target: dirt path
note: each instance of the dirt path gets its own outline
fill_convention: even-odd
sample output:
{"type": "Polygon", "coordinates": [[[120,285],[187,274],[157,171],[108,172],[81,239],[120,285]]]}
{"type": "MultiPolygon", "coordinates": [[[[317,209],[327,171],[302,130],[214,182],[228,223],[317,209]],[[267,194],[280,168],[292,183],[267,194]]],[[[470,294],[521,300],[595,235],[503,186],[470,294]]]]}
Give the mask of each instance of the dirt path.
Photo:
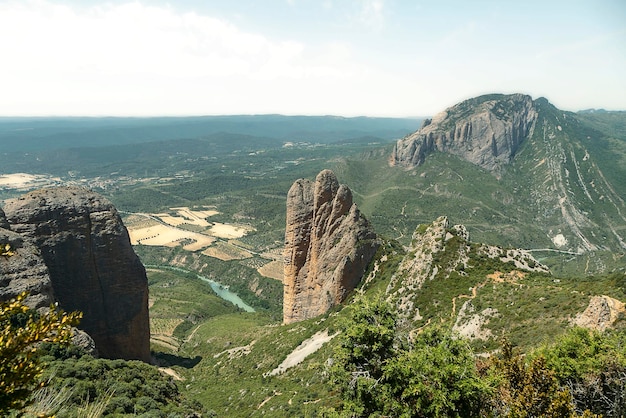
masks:
{"type": "Polygon", "coordinates": [[[491,282],[498,283],[503,283],[518,284],[518,281],[526,276],[526,274],[520,271],[514,270],[508,273],[503,273],[499,271],[495,271],[495,272],[486,276],[486,280],[478,284],[472,288],[472,294],[470,295],[464,294],[453,297],[452,301],[452,305],[451,318],[454,318],[456,315],[456,300],[463,298],[472,300],[476,298],[478,289],[482,288],[486,285],[491,282]]]}
{"type": "Polygon", "coordinates": [[[198,325],[197,325],[189,335],[184,341],[186,343],[190,341],[196,333],[200,327],[201,325],[202,324],[198,325]]]}
{"type": "Polygon", "coordinates": [[[477,289],[482,287],[486,285],[489,280],[484,281],[486,282],[481,283],[476,286],[472,287],[472,295],[468,295],[464,294],[453,297],[452,302],[452,307],[451,318],[454,318],[456,314],[456,300],[461,298],[474,299],[476,298],[477,294],[477,289]]]}

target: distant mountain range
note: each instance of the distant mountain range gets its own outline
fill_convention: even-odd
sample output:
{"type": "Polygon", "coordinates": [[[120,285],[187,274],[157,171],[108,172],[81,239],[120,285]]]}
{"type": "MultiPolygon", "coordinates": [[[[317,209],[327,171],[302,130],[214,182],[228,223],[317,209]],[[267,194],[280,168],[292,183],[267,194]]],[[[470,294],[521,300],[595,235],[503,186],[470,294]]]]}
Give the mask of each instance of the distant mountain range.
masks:
{"type": "Polygon", "coordinates": [[[420,123],[419,119],[380,118],[360,117],[349,118],[333,116],[238,115],[226,116],[162,117],[147,118],[99,117],[13,118],[0,118],[0,145],[4,149],[29,152],[53,149],[123,145],[178,139],[194,139],[224,133],[294,141],[306,141],[326,143],[364,136],[372,136],[391,140],[400,137],[413,130],[420,123]]]}

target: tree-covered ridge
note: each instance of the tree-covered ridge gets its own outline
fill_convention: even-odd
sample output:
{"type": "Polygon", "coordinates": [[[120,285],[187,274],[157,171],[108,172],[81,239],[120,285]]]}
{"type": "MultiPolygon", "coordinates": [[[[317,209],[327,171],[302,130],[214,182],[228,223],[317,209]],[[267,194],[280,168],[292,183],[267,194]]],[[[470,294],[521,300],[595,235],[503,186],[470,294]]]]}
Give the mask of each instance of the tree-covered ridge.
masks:
{"type": "Polygon", "coordinates": [[[47,369],[48,386],[61,391],[65,388],[63,403],[55,413],[60,417],[81,416],[79,412],[93,405],[101,404],[102,416],[120,417],[125,416],[165,417],[178,418],[193,416],[206,416],[207,411],[199,402],[188,399],[181,394],[178,386],[171,377],[160,372],[157,367],[138,361],[133,361],[98,359],[88,355],[80,355],[80,352],[60,352],[52,347],[44,360],[48,362],[47,369]]]}

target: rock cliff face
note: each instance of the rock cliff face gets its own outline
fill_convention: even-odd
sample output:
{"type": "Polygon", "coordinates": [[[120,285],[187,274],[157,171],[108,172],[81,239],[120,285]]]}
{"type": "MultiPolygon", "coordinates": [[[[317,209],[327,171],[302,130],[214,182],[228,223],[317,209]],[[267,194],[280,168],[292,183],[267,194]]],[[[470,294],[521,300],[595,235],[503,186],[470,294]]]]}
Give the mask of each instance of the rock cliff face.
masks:
{"type": "MultiPolygon", "coordinates": [[[[33,260],[32,264],[48,270],[54,297],[65,311],[79,310],[85,313],[80,327],[93,338],[101,357],[150,360],[149,343],[148,290],[145,269],[132,249],[127,231],[113,205],[107,200],[95,193],[79,188],[56,188],[36,191],[19,198],[8,201],[4,209],[13,234],[7,235],[7,239],[13,239],[16,246],[29,241],[37,248],[45,265],[33,260]]],[[[29,251],[19,251],[25,258],[29,251]]],[[[46,284],[41,284],[42,288],[47,289],[46,284]]],[[[7,257],[11,262],[15,257],[7,257]]]]}
{"type": "Polygon", "coordinates": [[[319,173],[314,183],[305,179],[297,180],[290,188],[287,199],[287,215],[284,256],[284,323],[291,323],[314,317],[324,313],[344,300],[347,295],[360,281],[368,264],[377,250],[379,243],[367,220],[362,216],[353,201],[350,189],[344,185],[340,185],[334,173],[328,169],[319,173]]]}
{"type": "MultiPolygon", "coordinates": [[[[0,301],[7,301],[25,291],[30,293],[25,302],[28,306],[34,309],[47,308],[54,300],[50,277],[46,266],[37,247],[18,234],[5,228],[0,228],[0,245],[4,246],[8,244],[9,252],[5,255],[0,257],[0,301]]],[[[2,224],[2,217],[3,213],[0,213],[0,224],[2,224]]],[[[8,223],[4,224],[8,227],[8,223]]]]}
{"type": "Polygon", "coordinates": [[[450,108],[434,116],[432,120],[427,120],[418,131],[398,141],[390,158],[390,164],[408,167],[412,167],[422,164],[427,154],[436,151],[451,153],[498,174],[504,165],[510,162],[522,141],[530,135],[537,119],[537,112],[532,97],[520,94],[511,95],[487,95],[465,101],[450,108]]]}

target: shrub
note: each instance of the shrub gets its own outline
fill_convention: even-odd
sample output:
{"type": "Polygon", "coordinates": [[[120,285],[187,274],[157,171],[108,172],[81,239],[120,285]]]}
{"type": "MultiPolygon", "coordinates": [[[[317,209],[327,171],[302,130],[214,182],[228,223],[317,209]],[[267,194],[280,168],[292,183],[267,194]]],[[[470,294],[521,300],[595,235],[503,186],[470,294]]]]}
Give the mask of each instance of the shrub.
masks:
{"type": "Polygon", "coordinates": [[[381,299],[374,301],[362,300],[353,305],[349,319],[344,325],[339,346],[335,349],[331,371],[331,381],[337,385],[343,402],[338,411],[334,410],[323,411],[326,416],[392,416],[415,417],[477,417],[482,409],[482,402],[490,391],[489,385],[480,379],[476,370],[473,353],[466,342],[453,336],[450,331],[437,327],[427,328],[415,336],[397,332],[396,325],[397,320],[389,303],[381,299]]]}
{"type": "Polygon", "coordinates": [[[605,417],[620,417],[626,415],[626,357],[625,334],[616,332],[606,333],[579,328],[574,328],[557,340],[554,344],[540,348],[535,354],[546,358],[546,365],[553,369],[560,385],[570,391],[573,397],[576,409],[580,413],[587,410],[605,417]]]}
{"type": "Polygon", "coordinates": [[[30,394],[35,390],[42,387],[45,383],[40,379],[43,369],[38,359],[39,349],[38,344],[42,342],[60,343],[68,344],[72,335],[72,326],[76,326],[82,314],[76,312],[67,314],[53,305],[47,313],[41,315],[24,304],[27,294],[23,293],[0,306],[0,414],[4,415],[9,409],[19,409],[25,405],[30,394]]]}

